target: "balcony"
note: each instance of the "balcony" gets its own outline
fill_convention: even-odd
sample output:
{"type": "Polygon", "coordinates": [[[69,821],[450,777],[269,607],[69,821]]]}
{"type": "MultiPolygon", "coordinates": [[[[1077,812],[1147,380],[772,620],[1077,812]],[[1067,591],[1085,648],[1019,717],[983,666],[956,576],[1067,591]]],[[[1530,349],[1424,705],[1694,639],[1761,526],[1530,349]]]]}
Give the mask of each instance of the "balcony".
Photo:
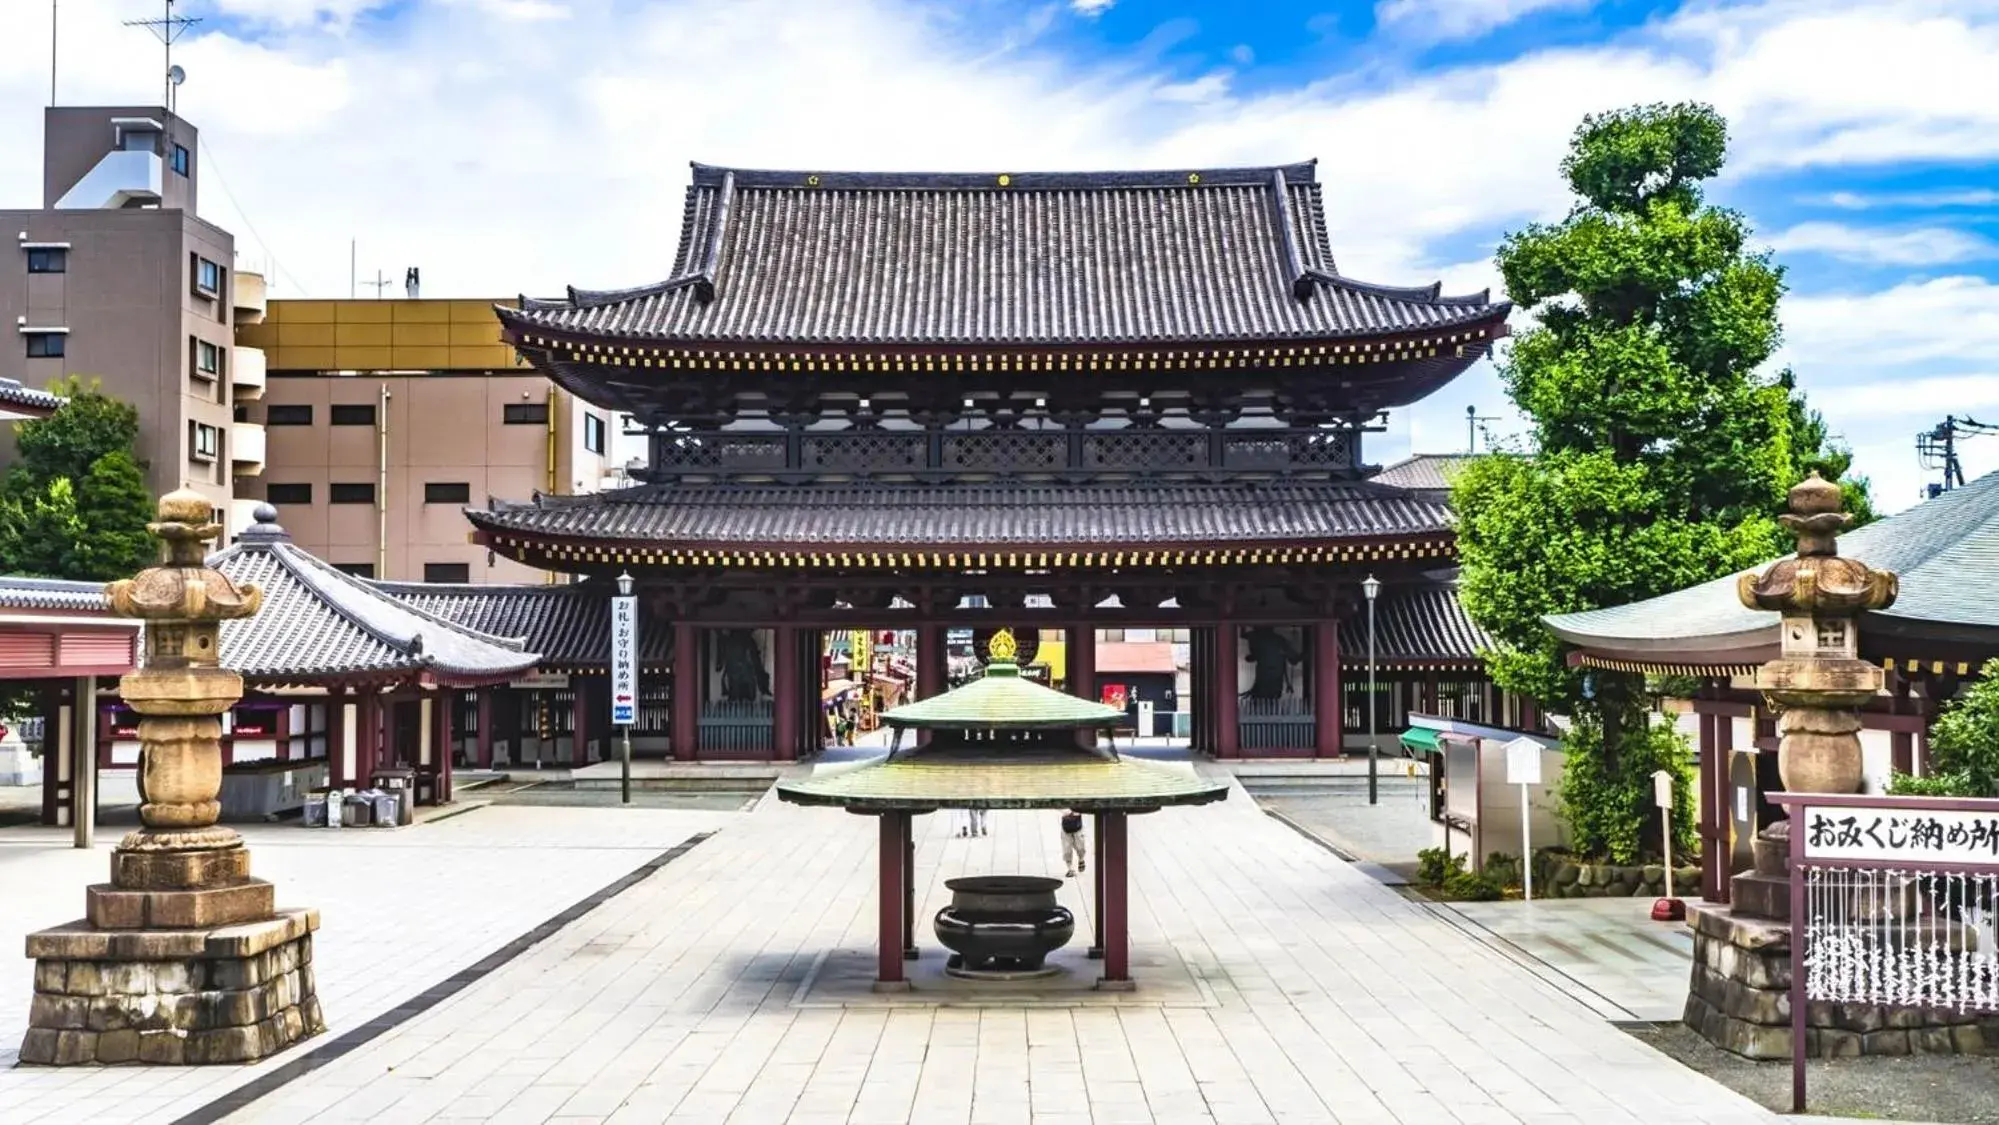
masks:
{"type": "Polygon", "coordinates": [[[148,205],[157,206],[161,201],[164,162],[160,156],[150,150],[133,149],[108,152],[94,168],[56,202],[56,209],[118,209],[148,205]]]}
{"type": "Polygon", "coordinates": [[[230,457],[233,475],[237,477],[251,477],[262,475],[266,452],[266,436],[264,426],[254,423],[238,422],[231,425],[230,434],[230,457]]]}
{"type": "Polygon", "coordinates": [[[235,273],[233,293],[233,305],[235,322],[239,325],[250,325],[263,323],[267,310],[267,288],[265,279],[261,274],[239,270],[235,273]]]}
{"type": "Polygon", "coordinates": [[[267,365],[265,353],[257,348],[238,346],[233,351],[230,358],[230,379],[234,401],[241,402],[254,401],[263,398],[267,381],[267,365]]]}

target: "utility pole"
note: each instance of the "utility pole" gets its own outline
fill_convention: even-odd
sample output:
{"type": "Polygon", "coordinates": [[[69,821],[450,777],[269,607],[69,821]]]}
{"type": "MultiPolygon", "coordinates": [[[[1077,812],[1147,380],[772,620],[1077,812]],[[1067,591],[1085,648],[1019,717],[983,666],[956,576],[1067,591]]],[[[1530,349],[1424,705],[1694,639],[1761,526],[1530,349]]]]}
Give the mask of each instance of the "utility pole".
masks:
{"type": "Polygon", "coordinates": [[[1942,472],[1942,482],[1926,485],[1925,496],[1931,498],[1964,485],[1965,478],[1957,447],[1959,438],[1999,433],[1999,425],[1985,424],[1968,417],[1961,418],[1951,415],[1944,422],[1917,436],[1917,450],[1922,468],[1942,472]]]}

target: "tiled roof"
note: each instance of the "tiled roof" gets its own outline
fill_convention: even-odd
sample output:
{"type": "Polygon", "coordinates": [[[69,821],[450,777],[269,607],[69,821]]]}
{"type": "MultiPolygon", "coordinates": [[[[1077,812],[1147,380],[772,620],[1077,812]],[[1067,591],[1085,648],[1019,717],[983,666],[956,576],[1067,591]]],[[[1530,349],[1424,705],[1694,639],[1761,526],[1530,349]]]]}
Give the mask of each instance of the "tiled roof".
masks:
{"type": "Polygon", "coordinates": [[[1039,483],[915,484],[654,484],[576,497],[540,497],[534,502],[467,510],[473,524],[484,531],[510,536],[702,546],[751,544],[812,549],[822,546],[948,546],[960,550],[1017,545],[1088,546],[1264,543],[1441,535],[1448,531],[1448,513],[1441,503],[1368,483],[1307,481],[1128,485],[1039,483]]]}
{"type": "Polygon", "coordinates": [[[28,388],[16,380],[0,378],[0,414],[16,417],[44,417],[53,413],[66,403],[66,399],[48,392],[28,388]]]}
{"type": "Polygon", "coordinates": [[[1053,344],[1349,338],[1440,330],[1502,321],[1510,306],[1483,293],[1445,297],[1438,286],[1395,288],[1357,282],[1337,275],[1313,162],[1274,167],[1139,173],[850,174],[744,170],[695,165],[671,278],[656,285],[613,291],[571,290],[565,300],[523,300],[521,308],[497,307],[502,322],[512,329],[629,340],[803,344],[1053,344]]]}
{"type": "Polygon", "coordinates": [[[33,611],[89,612],[108,615],[110,611],[104,583],[0,575],[0,608],[33,611]]]}
{"type": "Polygon", "coordinates": [[[1428,493],[1448,493],[1457,474],[1473,456],[1466,454],[1417,454],[1387,467],[1370,479],[1373,483],[1428,493]]]}
{"type": "MultiPolygon", "coordinates": [[[[545,667],[587,667],[607,665],[610,633],[609,606],[610,591],[595,583],[555,585],[482,585],[374,582],[374,588],[420,610],[454,622],[466,628],[493,635],[521,637],[545,667]]],[[[667,624],[648,621],[641,601],[638,637],[640,664],[660,668],[669,663],[672,631],[667,624]]]]}
{"type": "Polygon", "coordinates": [[[1227,798],[1227,784],[1208,781],[1184,765],[1103,756],[1089,752],[1036,749],[1011,750],[1000,747],[924,750],[846,768],[820,767],[806,780],[778,784],[779,798],[793,803],[881,810],[938,808],[1023,809],[1073,808],[1084,811],[1204,804],[1227,798]]]}
{"type": "MultiPolygon", "coordinates": [[[[1376,606],[1376,659],[1382,661],[1479,661],[1483,652],[1496,648],[1496,642],[1472,621],[1461,604],[1456,584],[1433,582],[1384,585],[1376,606]]],[[[1363,608],[1362,615],[1344,624],[1341,639],[1341,660],[1348,665],[1366,661],[1366,623],[1363,608]]]]}
{"type": "MultiPolygon", "coordinates": [[[[1886,610],[1862,615],[1862,636],[1881,629],[1954,634],[1999,648],[1999,472],[1839,537],[1840,554],[1898,574],[1901,588],[1896,603],[1886,610]]],[[[1742,607],[1736,592],[1735,574],[1661,596],[1622,606],[1547,617],[1547,623],[1562,639],[1581,646],[1633,652],[1685,653],[1776,644],[1777,614],[1742,607]]]]}
{"type": "Polygon", "coordinates": [[[254,682],[270,685],[308,685],[343,680],[383,680],[424,675],[451,683],[480,683],[506,679],[533,668],[539,658],[518,640],[470,630],[384,594],[369,583],[343,573],[290,542],[270,505],[259,505],[256,523],[232,546],[211,557],[210,564],[239,584],[254,584],[263,590],[263,606],[256,615],[223,623],[220,641],[220,663],[254,682]]]}

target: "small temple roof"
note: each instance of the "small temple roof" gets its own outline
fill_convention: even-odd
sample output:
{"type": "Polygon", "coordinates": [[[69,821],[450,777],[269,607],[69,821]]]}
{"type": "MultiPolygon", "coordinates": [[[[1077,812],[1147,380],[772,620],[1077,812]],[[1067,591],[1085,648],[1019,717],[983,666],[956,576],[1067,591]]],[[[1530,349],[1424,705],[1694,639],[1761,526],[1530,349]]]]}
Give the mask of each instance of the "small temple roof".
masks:
{"type": "Polygon", "coordinates": [[[258,505],[254,523],[233,545],[213,555],[208,563],[238,584],[254,584],[263,590],[263,607],[255,616],[223,622],[220,640],[220,664],[254,682],[276,687],[415,678],[459,686],[505,681],[534,667],[539,657],[518,640],[474,631],[395,599],[365,581],[345,574],[293,544],[270,504],[258,505]]]}
{"type": "MultiPolygon", "coordinates": [[[[610,591],[604,583],[586,582],[557,585],[453,584],[373,581],[372,587],[423,613],[446,619],[465,629],[493,636],[522,638],[526,647],[539,654],[541,667],[548,670],[604,667],[609,663],[610,591]]],[[[642,604],[637,653],[642,667],[663,668],[670,662],[671,628],[664,622],[654,625],[646,620],[642,604]]]]}
{"type": "Polygon", "coordinates": [[[1510,306],[1483,293],[1444,296],[1439,285],[1390,288],[1340,276],[1331,250],[1314,162],[1267,167],[1100,173],[844,173],[748,170],[695,165],[671,277],[656,284],[618,290],[570,290],[564,298],[495,309],[518,343],[531,332],[623,341],[857,345],[1045,345],[1335,339],[1500,326],[1510,306]]]}
{"type": "MultiPolygon", "coordinates": [[[[1428,581],[1384,584],[1376,608],[1376,661],[1394,663],[1482,663],[1482,654],[1498,647],[1496,641],[1474,622],[1462,606],[1456,583],[1428,581]]],[[[1349,625],[1343,625],[1341,655],[1343,664],[1353,665],[1366,661],[1365,616],[1349,625]]]]}
{"type": "Polygon", "coordinates": [[[883,721],[896,728],[937,730],[934,745],[901,751],[853,768],[819,770],[806,780],[778,785],[779,798],[797,804],[840,806],[864,811],[925,810],[943,807],[993,809],[1071,808],[1087,811],[1208,803],[1226,798],[1228,785],[1203,779],[1188,766],[1131,759],[1111,752],[1038,742],[1009,742],[993,736],[1102,727],[1124,720],[1123,710],[1069,696],[1018,676],[1016,646],[1010,630],[1001,629],[990,642],[991,661],[983,677],[938,696],[884,712],[883,721]]]}
{"type": "Polygon", "coordinates": [[[1247,481],[1232,483],[1157,482],[1136,484],[992,483],[915,484],[849,483],[800,484],[696,483],[648,485],[575,497],[549,496],[466,511],[471,522],[488,536],[641,544],[654,549],[738,547],[836,551],[842,546],[949,548],[961,553],[1018,546],[1100,548],[1215,546],[1342,540],[1448,538],[1449,513],[1441,503],[1370,483],[1327,481],[1247,481]]]}
{"type": "MultiPolygon", "coordinates": [[[[1910,640],[1972,643],[1999,649],[1999,472],[1838,537],[1839,554],[1900,575],[1900,593],[1892,608],[1861,615],[1861,642],[1889,640],[1897,647],[1910,640]]],[[[1736,593],[1737,576],[1731,575],[1640,602],[1545,618],[1558,637],[1585,650],[1592,663],[1643,670],[1667,666],[1739,668],[1761,663],[1776,656],[1778,615],[1743,607],[1736,593]]],[[[1761,572],[1767,562],[1742,573],[1761,572]]]]}
{"type": "Polygon", "coordinates": [[[110,608],[104,583],[18,576],[0,576],[0,609],[32,611],[110,615],[110,608]]]}
{"type": "Polygon", "coordinates": [[[1427,498],[1446,500],[1458,473],[1476,455],[1464,454],[1416,454],[1390,465],[1369,479],[1374,483],[1426,494],[1427,498]]]}
{"type": "Polygon", "coordinates": [[[1073,696],[1020,676],[1014,662],[1015,644],[1009,632],[1002,629],[992,642],[993,658],[983,675],[951,691],[894,708],[881,714],[881,721],[893,728],[928,730],[1034,730],[1103,728],[1117,725],[1127,718],[1124,710],[1073,696]]]}
{"type": "Polygon", "coordinates": [[[50,392],[32,389],[13,379],[0,379],[0,420],[29,420],[47,418],[63,406],[68,400],[50,392]]]}

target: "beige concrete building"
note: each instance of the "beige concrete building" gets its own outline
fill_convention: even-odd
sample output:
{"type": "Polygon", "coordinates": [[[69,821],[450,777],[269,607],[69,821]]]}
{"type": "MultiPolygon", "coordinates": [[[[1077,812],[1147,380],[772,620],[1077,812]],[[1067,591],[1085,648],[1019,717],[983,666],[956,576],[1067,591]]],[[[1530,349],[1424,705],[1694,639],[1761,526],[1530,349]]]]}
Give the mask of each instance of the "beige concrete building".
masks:
{"type": "Polygon", "coordinates": [[[235,353],[233,335],[238,320],[259,316],[262,289],[237,285],[233,236],[198,217],[199,147],[197,129],[158,107],[59,107],[45,111],[43,200],[36,210],[0,210],[0,229],[14,244],[11,261],[0,261],[0,312],[16,338],[0,348],[0,375],[37,389],[70,374],[99,378],[107,392],[139,406],[141,429],[138,452],[154,492],[193,487],[211,498],[218,512],[231,512],[235,481],[261,473],[265,456],[262,428],[239,417],[239,405],[254,401],[264,387],[260,356],[235,353]]]}
{"type": "Polygon", "coordinates": [[[266,392],[248,414],[266,427],[268,469],[239,492],[239,505],[267,499],[279,507],[283,524],[300,546],[354,573],[407,581],[460,582],[543,582],[547,574],[501,559],[470,542],[462,508],[500,498],[591,491],[616,480],[612,453],[616,419],[575,399],[523,364],[501,340],[490,300],[363,299],[355,300],[273,300],[261,320],[238,325],[238,351],[257,349],[269,369],[266,392]]]}

